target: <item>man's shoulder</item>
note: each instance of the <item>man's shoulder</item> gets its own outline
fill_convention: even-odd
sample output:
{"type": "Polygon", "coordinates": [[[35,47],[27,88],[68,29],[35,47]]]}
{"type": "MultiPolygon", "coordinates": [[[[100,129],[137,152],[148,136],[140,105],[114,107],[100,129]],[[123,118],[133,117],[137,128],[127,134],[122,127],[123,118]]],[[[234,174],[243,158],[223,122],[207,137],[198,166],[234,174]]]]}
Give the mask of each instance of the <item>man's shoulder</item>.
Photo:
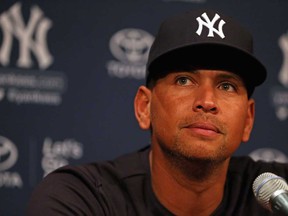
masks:
{"type": "Polygon", "coordinates": [[[149,147],[147,147],[137,151],[124,154],[112,160],[108,160],[98,161],[77,165],[71,166],[73,165],[67,165],[60,168],[52,172],[50,175],[59,175],[63,174],[75,176],[79,178],[84,179],[91,181],[96,184],[101,178],[118,180],[128,178],[134,176],[147,174],[148,155],[149,147]]]}
{"type": "Polygon", "coordinates": [[[257,161],[253,159],[249,156],[233,156],[230,161],[229,172],[232,173],[236,173],[239,175],[258,175],[264,172],[271,172],[277,174],[275,175],[280,175],[284,177],[288,178],[288,163],[283,163],[275,161],[271,161],[257,160],[257,161]]]}
{"type": "Polygon", "coordinates": [[[126,207],[132,205],[132,200],[141,199],[141,195],[138,191],[142,191],[144,186],[145,178],[147,172],[144,165],[148,162],[148,154],[149,148],[124,155],[119,157],[114,160],[100,161],[73,166],[69,165],[61,167],[47,175],[35,189],[32,194],[28,207],[29,215],[41,215],[43,208],[46,211],[44,215],[54,215],[55,211],[60,212],[64,212],[69,215],[73,212],[81,216],[84,211],[86,215],[126,215],[127,211],[126,207]]]}

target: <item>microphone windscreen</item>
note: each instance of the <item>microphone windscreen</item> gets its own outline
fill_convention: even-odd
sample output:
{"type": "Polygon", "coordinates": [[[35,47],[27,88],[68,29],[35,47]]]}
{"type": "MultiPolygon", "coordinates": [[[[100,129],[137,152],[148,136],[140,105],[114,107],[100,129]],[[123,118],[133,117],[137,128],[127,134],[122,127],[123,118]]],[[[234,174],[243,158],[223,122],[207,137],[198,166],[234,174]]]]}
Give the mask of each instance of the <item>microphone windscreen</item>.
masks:
{"type": "Polygon", "coordinates": [[[281,190],[288,190],[288,186],[285,180],[281,177],[269,172],[265,172],[265,173],[260,174],[254,181],[252,186],[254,194],[258,202],[265,208],[271,211],[272,211],[270,200],[271,197],[276,191],[281,190]]]}

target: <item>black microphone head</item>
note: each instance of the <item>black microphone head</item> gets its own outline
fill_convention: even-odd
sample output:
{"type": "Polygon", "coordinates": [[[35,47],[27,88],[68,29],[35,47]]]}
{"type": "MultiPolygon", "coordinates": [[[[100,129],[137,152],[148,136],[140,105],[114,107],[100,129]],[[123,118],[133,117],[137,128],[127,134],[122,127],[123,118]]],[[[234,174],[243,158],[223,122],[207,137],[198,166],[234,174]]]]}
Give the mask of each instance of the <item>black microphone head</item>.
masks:
{"type": "Polygon", "coordinates": [[[286,181],[281,177],[269,172],[265,172],[265,173],[260,174],[254,181],[252,186],[254,194],[258,202],[265,208],[271,211],[272,211],[272,207],[270,201],[270,199],[274,196],[276,191],[288,191],[288,186],[286,181]]]}

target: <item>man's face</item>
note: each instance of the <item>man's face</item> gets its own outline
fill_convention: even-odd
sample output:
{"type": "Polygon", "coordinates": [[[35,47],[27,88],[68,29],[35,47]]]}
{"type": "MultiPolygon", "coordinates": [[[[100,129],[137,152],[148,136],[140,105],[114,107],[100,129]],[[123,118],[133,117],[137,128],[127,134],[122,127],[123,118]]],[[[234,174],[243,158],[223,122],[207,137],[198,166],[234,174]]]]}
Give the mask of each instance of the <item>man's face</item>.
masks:
{"type": "Polygon", "coordinates": [[[163,149],[173,152],[188,159],[193,159],[224,160],[232,155],[242,142],[248,141],[253,124],[254,118],[254,101],[247,98],[247,93],[243,82],[236,74],[225,71],[207,70],[199,70],[191,72],[173,72],[168,74],[163,78],[159,79],[154,87],[151,91],[150,99],[150,103],[147,107],[150,113],[149,118],[152,129],[152,145],[158,145],[163,149]]]}

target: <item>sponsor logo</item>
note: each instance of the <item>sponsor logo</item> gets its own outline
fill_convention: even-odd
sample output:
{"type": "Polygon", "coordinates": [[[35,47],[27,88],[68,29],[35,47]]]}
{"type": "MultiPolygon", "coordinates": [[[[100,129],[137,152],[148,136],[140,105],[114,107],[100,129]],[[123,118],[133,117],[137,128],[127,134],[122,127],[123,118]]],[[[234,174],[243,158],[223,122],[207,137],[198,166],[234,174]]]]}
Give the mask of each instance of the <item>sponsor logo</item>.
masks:
{"type": "Polygon", "coordinates": [[[0,102],[5,98],[10,102],[20,104],[33,104],[58,105],[63,101],[61,96],[66,88],[66,79],[64,74],[60,72],[46,71],[47,68],[53,64],[53,57],[49,51],[47,43],[47,38],[48,32],[52,27],[52,21],[44,15],[44,13],[39,7],[35,5],[31,7],[30,14],[26,24],[25,23],[21,10],[21,3],[17,2],[9,9],[0,14],[0,28],[2,31],[2,43],[0,49],[0,63],[4,68],[0,68],[0,102]],[[7,68],[11,66],[11,55],[12,51],[19,55],[16,64],[17,69],[7,68]],[[39,70],[26,70],[28,69],[37,67],[33,64],[36,60],[39,70]],[[12,46],[16,43],[17,46],[12,46]]]}
{"type": "Polygon", "coordinates": [[[210,20],[206,13],[204,13],[200,16],[202,17],[197,17],[196,19],[198,23],[198,28],[196,32],[199,36],[202,34],[203,26],[207,27],[209,30],[207,37],[214,37],[214,33],[218,34],[222,39],[226,37],[225,36],[223,32],[223,26],[225,23],[225,21],[221,19],[218,24],[218,28],[217,30],[214,26],[216,22],[220,17],[217,13],[214,16],[212,20],[210,20]]]}
{"type": "Polygon", "coordinates": [[[279,120],[282,121],[286,120],[288,117],[288,33],[281,35],[279,39],[279,46],[282,51],[283,55],[283,62],[280,70],[278,76],[278,80],[281,85],[277,86],[274,86],[271,90],[271,95],[272,103],[274,106],[276,115],[279,120]]]}
{"type": "Polygon", "coordinates": [[[256,161],[260,160],[270,162],[274,161],[282,163],[287,163],[288,161],[288,159],[286,155],[280,151],[276,149],[268,148],[260,148],[250,153],[249,155],[252,159],[256,161]]]}
{"type": "Polygon", "coordinates": [[[58,168],[66,165],[69,164],[69,159],[78,159],[82,158],[83,154],[83,145],[75,140],[73,139],[66,139],[63,141],[57,141],[53,142],[52,138],[47,137],[44,141],[42,149],[43,156],[41,164],[44,172],[43,176],[45,176],[54,170],[58,168]]]}
{"type": "Polygon", "coordinates": [[[12,172],[8,170],[13,167],[16,163],[18,159],[18,151],[16,145],[10,140],[5,137],[1,136],[0,137],[0,187],[15,188],[13,187],[21,188],[23,185],[22,179],[19,173],[17,172],[12,172]]]}
{"type": "Polygon", "coordinates": [[[115,33],[110,40],[110,50],[113,55],[118,61],[113,60],[109,61],[106,66],[109,76],[113,77],[122,78],[130,78],[141,79],[145,78],[146,64],[148,57],[149,51],[154,39],[154,37],[145,31],[140,29],[128,28],[130,29],[123,29],[115,33]]]}

